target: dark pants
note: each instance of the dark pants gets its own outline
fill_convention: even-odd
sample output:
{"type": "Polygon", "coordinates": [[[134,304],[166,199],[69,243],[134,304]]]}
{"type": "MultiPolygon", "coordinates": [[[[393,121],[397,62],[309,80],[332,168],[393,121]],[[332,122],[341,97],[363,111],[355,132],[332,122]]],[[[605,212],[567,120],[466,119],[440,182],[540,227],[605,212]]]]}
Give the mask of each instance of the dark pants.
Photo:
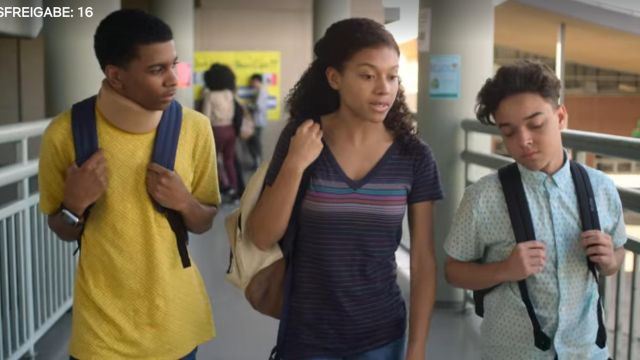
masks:
{"type": "Polygon", "coordinates": [[[245,189],[244,175],[243,175],[242,171],[242,167],[239,160],[238,156],[236,156],[235,159],[235,164],[237,183],[237,190],[236,188],[238,198],[242,195],[245,189]]]}
{"type": "Polygon", "coordinates": [[[262,143],[261,136],[262,138],[263,127],[256,126],[254,132],[253,136],[246,140],[248,148],[253,160],[254,166],[257,167],[262,159],[262,143]]]}
{"type": "MultiPolygon", "coordinates": [[[[181,358],[178,360],[196,360],[197,346],[192,352],[181,358]]],[[[70,356],[70,360],[79,360],[71,356],[70,356]]]]}
{"type": "MultiPolygon", "coordinates": [[[[236,133],[232,125],[226,126],[217,126],[213,127],[213,131],[217,153],[222,155],[224,170],[224,174],[229,182],[221,182],[223,186],[227,186],[236,191],[238,190],[237,175],[235,165],[236,161],[235,150],[236,133]]],[[[218,176],[222,179],[225,177],[218,176]]]]}

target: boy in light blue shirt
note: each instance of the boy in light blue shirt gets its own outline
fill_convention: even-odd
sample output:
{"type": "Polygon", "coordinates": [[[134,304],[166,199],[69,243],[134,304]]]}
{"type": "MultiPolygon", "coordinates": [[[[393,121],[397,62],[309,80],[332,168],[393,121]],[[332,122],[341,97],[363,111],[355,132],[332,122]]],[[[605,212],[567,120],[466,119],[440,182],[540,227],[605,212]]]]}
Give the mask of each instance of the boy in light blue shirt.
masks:
{"type": "Polygon", "coordinates": [[[568,115],[564,105],[558,105],[560,82],[547,66],[537,62],[523,61],[513,65],[503,66],[492,79],[488,79],[478,95],[477,116],[482,123],[498,126],[507,150],[518,164],[537,239],[516,244],[500,181],[496,174],[486,176],[467,189],[455,216],[444,247],[448,256],[445,267],[447,281],[458,287],[477,290],[498,286],[484,297],[484,319],[481,329],[482,358],[495,360],[568,359],[586,359],[601,360],[609,358],[607,347],[600,348],[595,342],[598,325],[598,290],[596,281],[588,269],[586,256],[594,263],[600,274],[608,276],[616,273],[623,262],[626,237],[621,203],[615,185],[603,172],[590,168],[586,168],[593,188],[602,230],[582,231],[577,198],[565,150],[562,145],[561,132],[567,125],[568,115]],[[551,338],[551,348],[545,352],[534,345],[532,325],[516,282],[525,279],[535,313],[544,333],[551,338]]]}

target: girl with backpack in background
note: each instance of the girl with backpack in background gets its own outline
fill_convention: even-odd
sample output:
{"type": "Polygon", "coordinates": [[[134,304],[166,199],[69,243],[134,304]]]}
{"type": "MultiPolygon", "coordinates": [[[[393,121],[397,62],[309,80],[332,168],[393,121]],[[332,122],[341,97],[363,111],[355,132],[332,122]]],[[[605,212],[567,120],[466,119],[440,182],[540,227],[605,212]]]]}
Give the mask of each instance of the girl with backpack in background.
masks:
{"type": "Polygon", "coordinates": [[[232,201],[239,198],[243,189],[242,179],[236,156],[235,145],[240,125],[237,119],[242,120],[242,108],[235,98],[236,84],[235,74],[226,64],[214,63],[204,75],[205,86],[203,93],[202,112],[210,119],[216,146],[216,152],[222,160],[218,170],[220,184],[223,191],[232,201]]]}

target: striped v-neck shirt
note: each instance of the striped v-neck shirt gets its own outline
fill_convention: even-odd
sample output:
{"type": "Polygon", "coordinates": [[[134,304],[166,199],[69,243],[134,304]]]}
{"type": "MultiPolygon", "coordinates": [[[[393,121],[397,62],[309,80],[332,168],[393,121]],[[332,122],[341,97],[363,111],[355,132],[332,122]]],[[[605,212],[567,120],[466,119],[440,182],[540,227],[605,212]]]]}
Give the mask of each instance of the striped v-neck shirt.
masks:
{"type": "MultiPolygon", "coordinates": [[[[299,224],[299,234],[295,241],[293,283],[284,352],[286,359],[302,359],[314,356],[346,356],[374,349],[402,337],[406,326],[406,310],[396,279],[395,252],[401,239],[403,218],[408,204],[439,199],[443,197],[436,165],[428,146],[422,142],[407,146],[395,141],[365,177],[355,182],[345,174],[326,145],[316,161],[309,185],[302,202],[299,224]]],[[[295,128],[290,123],[285,129],[276,148],[266,180],[267,184],[272,184],[287,153],[289,142],[295,128]]]]}

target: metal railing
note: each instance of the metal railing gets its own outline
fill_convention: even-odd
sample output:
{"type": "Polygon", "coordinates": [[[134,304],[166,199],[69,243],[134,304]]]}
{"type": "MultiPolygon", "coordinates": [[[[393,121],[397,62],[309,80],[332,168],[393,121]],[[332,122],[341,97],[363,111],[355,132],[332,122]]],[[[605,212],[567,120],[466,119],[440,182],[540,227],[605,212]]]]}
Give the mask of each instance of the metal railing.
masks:
{"type": "Polygon", "coordinates": [[[27,354],[35,356],[34,345],[71,306],[75,266],[75,260],[72,254],[75,245],[60,241],[47,226],[47,219],[39,210],[39,194],[35,191],[30,191],[30,180],[38,174],[38,159],[28,159],[29,149],[29,139],[41,136],[49,121],[41,121],[0,126],[0,144],[15,144],[16,155],[12,162],[0,168],[0,188],[14,184],[17,189],[16,200],[6,199],[0,204],[0,360],[16,360],[27,354]]]}
{"type": "MultiPolygon", "coordinates": [[[[640,288],[638,284],[638,274],[640,270],[640,239],[630,235],[624,249],[632,254],[631,279],[627,279],[626,271],[622,268],[617,274],[613,284],[602,276],[601,287],[604,292],[604,305],[607,320],[608,344],[612,357],[616,359],[637,359],[640,355],[640,335],[638,329],[640,322],[638,315],[638,301],[640,288]],[[627,298],[625,291],[630,291],[627,298]]],[[[640,139],[572,130],[565,130],[562,134],[563,146],[572,150],[573,159],[584,162],[586,153],[591,153],[636,161],[640,161],[640,139]]],[[[461,125],[465,133],[465,149],[461,155],[465,165],[465,179],[468,186],[469,182],[470,165],[478,165],[486,168],[495,169],[511,163],[512,159],[498,155],[473,151],[469,149],[469,136],[473,133],[500,135],[497,127],[484,125],[475,120],[464,120],[461,125]]],[[[640,191],[636,189],[617,187],[625,210],[640,213],[640,191]]]]}

